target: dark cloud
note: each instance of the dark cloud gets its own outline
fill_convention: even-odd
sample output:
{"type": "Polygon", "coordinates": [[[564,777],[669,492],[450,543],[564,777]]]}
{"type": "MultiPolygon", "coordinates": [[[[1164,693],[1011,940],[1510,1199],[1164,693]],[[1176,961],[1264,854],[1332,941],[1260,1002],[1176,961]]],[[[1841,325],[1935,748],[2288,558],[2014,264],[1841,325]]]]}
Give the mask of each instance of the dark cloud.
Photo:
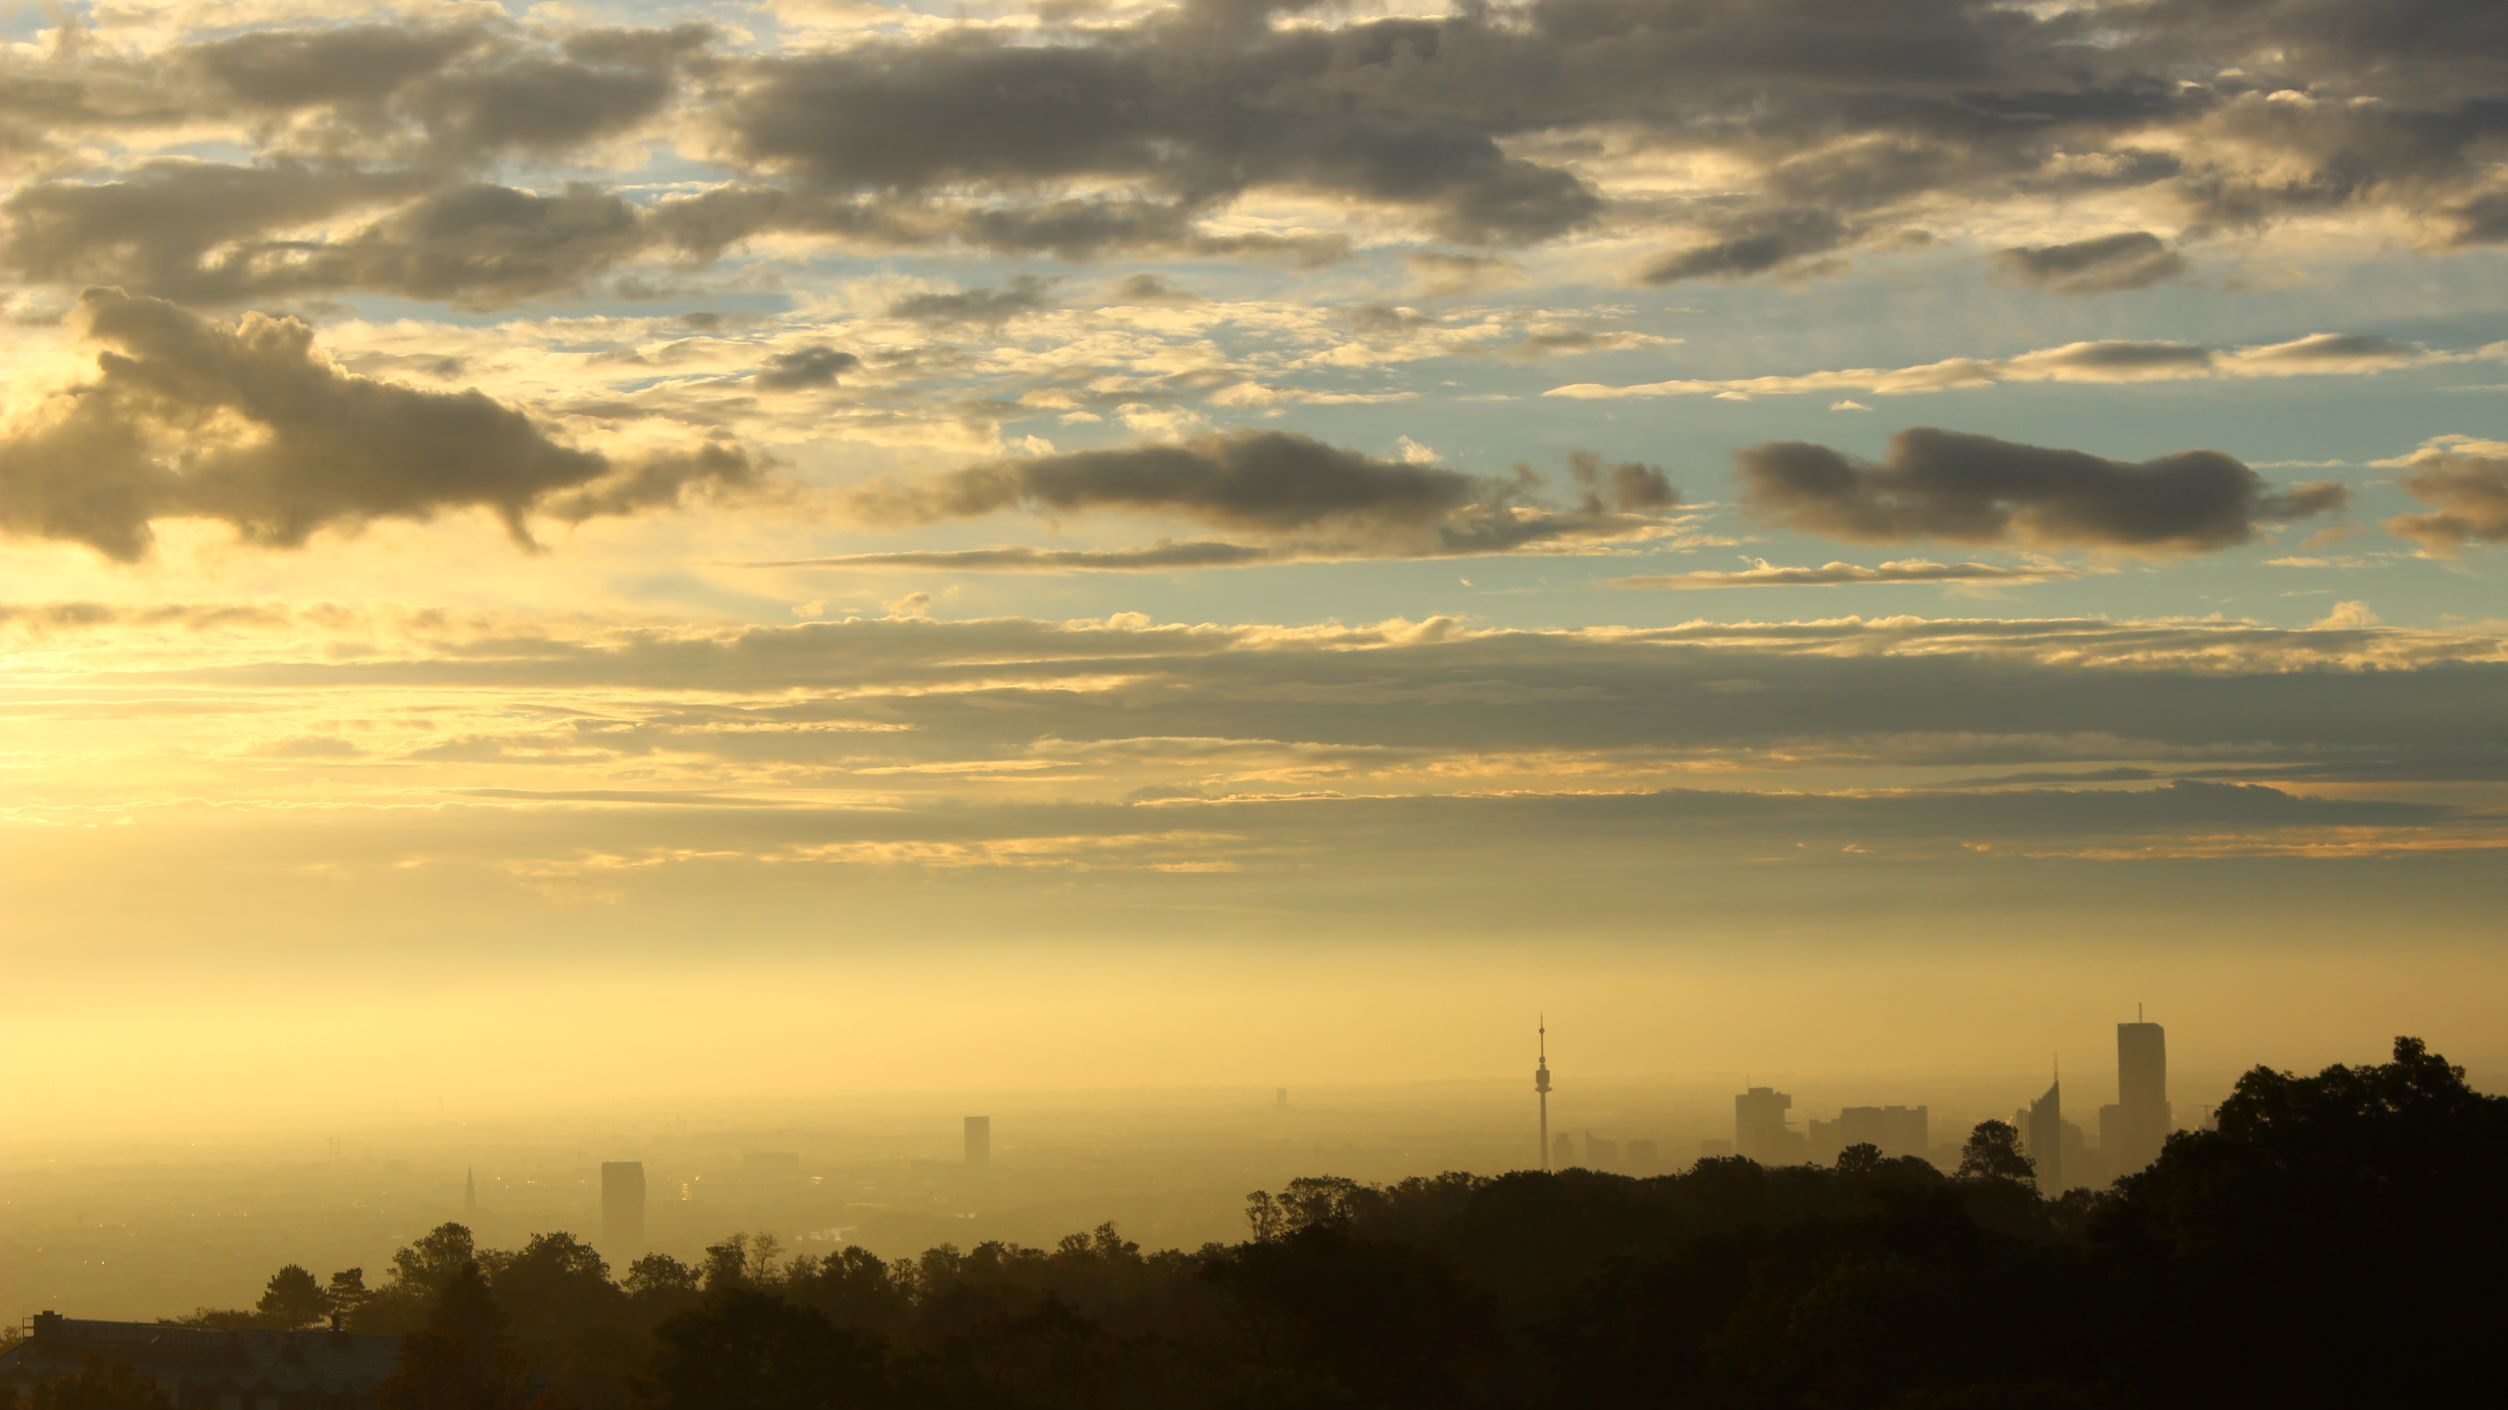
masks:
{"type": "Polygon", "coordinates": [[[222,304],[356,289],[484,307],[571,290],[648,247],[653,238],[635,209],[613,194],[582,186],[544,195],[482,182],[433,189],[340,238],[313,242],[268,236],[268,230],[348,215],[366,205],[404,195],[425,182],[412,173],[359,171],[291,163],[252,167],[163,161],[122,180],[97,184],[49,183],[27,187],[7,199],[8,233],[0,241],[0,265],[30,281],[119,287],[189,302],[222,304]]]}
{"type": "Polygon", "coordinates": [[[2238,357],[2242,366],[2264,370],[2308,371],[2323,366],[2370,368],[2396,365],[2422,360],[2430,354],[2421,346],[2380,335],[2319,333],[2287,342],[2239,350],[2238,357]]]}
{"type": "Polygon", "coordinates": [[[1587,513],[1661,511],[1678,504],[1680,496],[1660,467],[1640,462],[1608,463],[1594,451],[1570,451],[1566,462],[1571,479],[1583,489],[1582,508],[1587,513]]]}
{"type": "Polygon", "coordinates": [[[1191,303],[1204,301],[1202,296],[1177,287],[1161,276],[1143,273],[1129,276],[1119,282],[1111,292],[1114,300],[1124,303],[1191,303]]]}
{"type": "Polygon", "coordinates": [[[2452,554],[2471,544],[2508,544],[2508,444],[2451,439],[2432,444],[2404,461],[2410,470],[2403,479],[2404,489],[2433,510],[2388,519],[2389,531],[2417,541],[2434,554],[2452,554]]]}
{"type": "Polygon", "coordinates": [[[2078,577],[2077,571],[2054,565],[2006,566],[1972,562],[1952,564],[1912,560],[1868,566],[1834,561],[1821,566],[1779,566],[1761,562],[1750,569],[1639,575],[1608,580],[1607,586],[1624,589],[1696,590],[1749,587],[1844,586],[1887,584],[2033,583],[2078,577]]]}
{"type": "Polygon", "coordinates": [[[205,319],[161,300],[93,290],[81,302],[88,337],[102,346],[97,375],[0,437],[0,525],[13,534],[79,541],[119,560],[145,556],[158,519],[199,518],[224,522],[253,544],[294,548],[321,528],[357,526],[378,518],[425,519],[451,509],[480,508],[499,516],[517,542],[529,544],[528,517],[542,512],[567,521],[629,512],[757,482],[762,468],[737,449],[716,445],[625,462],[562,443],[521,411],[477,392],[436,393],[350,375],[318,354],[306,324],[250,313],[234,323],[205,319]]]}
{"type": "Polygon", "coordinates": [[[0,243],[0,264],[20,279],[37,283],[116,286],[194,301],[214,301],[248,295],[268,282],[292,279],[287,269],[305,253],[304,245],[267,238],[270,230],[334,219],[370,203],[408,197],[423,186],[423,180],[406,173],[374,173],[286,161],[252,166],[166,160],[149,163],[120,179],[95,183],[47,182],[21,187],[0,206],[8,218],[0,243]]]}
{"type": "Polygon", "coordinates": [[[1818,209],[1790,209],[1767,212],[1735,223],[1718,239],[1670,253],[1647,267],[1641,276],[1646,283],[1661,285],[1696,279],[1736,279],[1800,265],[1833,252],[1851,241],[1854,232],[1835,213],[1818,209]]]}
{"type": "Polygon", "coordinates": [[[503,27],[469,23],[407,27],[378,24],[255,31],[181,48],[171,58],[177,72],[198,75],[215,96],[285,121],[272,135],[282,147],[306,154],[389,156],[427,167],[468,166],[507,154],[556,155],[623,133],[657,115],[672,100],[684,65],[704,52],[714,35],[706,26],[686,25],[666,30],[586,30],[568,37],[556,51],[534,47],[503,27]]]}
{"type": "Polygon", "coordinates": [[[2056,293],[2093,294],[2143,288],[2182,275],[2187,267],[2183,257],[2150,232],[2134,231],[2063,244],[2006,248],[1995,256],[1996,268],[2021,282],[2056,293]]]}
{"type": "Polygon", "coordinates": [[[1877,463],[1801,442],[1762,444],[1737,453],[1745,504],[1756,513],[1792,529],[1855,541],[1888,543],[1931,538],[1964,542],[2072,545],[2168,552],[2205,551],[2247,541],[2263,523],[2306,517],[2342,507],[2348,495],[2340,486],[2321,483],[2278,492],[2246,465],[2218,451],[2189,451],[2141,462],[2119,462],[2083,452],[2037,447],[1937,428],[1912,428],[1893,435],[1887,459],[1877,463]]]}
{"type": "Polygon", "coordinates": [[[1374,68],[1435,59],[1439,32],[1431,26],[1389,26],[1304,34],[1235,28],[1227,45],[1211,45],[1195,11],[1175,25],[1157,23],[1095,43],[1036,46],[955,35],[936,43],[873,43],[833,54],[761,61],[722,117],[733,151],[753,168],[780,173],[808,192],[844,198],[919,193],[966,185],[1008,190],[1114,181],[1147,183],[1185,217],[1259,186],[1299,187],[1417,211],[1441,234],[1471,242],[1539,239],[1569,230],[1598,214],[1600,198],[1570,172],[1506,155],[1487,124],[1469,114],[1370,99],[1374,68]]]}
{"type": "Polygon", "coordinates": [[[2100,340],[2069,344],[2024,355],[2013,363],[2027,367],[2033,374],[2051,374],[2060,379],[2065,372],[2103,380],[2147,374],[2179,373],[2196,376],[2214,365],[2215,353],[2209,348],[2177,342],[2157,341],[2100,340]]]}
{"type": "Polygon", "coordinates": [[[956,550],[878,552],[751,564],[757,567],[818,567],[848,569],[919,569],[989,572],[1151,571],[1248,566],[1285,561],[1282,549],[1257,545],[1209,541],[1187,542],[1162,541],[1146,547],[1109,549],[1051,549],[1017,546],[956,550]]]}
{"type": "Polygon", "coordinates": [[[966,324],[995,327],[1053,306],[1048,294],[1055,280],[1026,274],[1014,276],[1005,286],[911,295],[890,305],[888,315],[936,325],[966,324]]]}
{"type": "Polygon", "coordinates": [[[1105,510],[1171,516],[1272,538],[1312,555],[1461,556],[1638,536],[1661,529],[1661,512],[1678,498],[1656,468],[1581,457],[1571,463],[1588,493],[1575,511],[1550,510],[1529,497],[1535,478],[1527,471],[1507,480],[1471,475],[1438,465],[1379,459],[1292,432],[1242,432],[1186,442],[988,462],[917,482],[886,482],[855,494],[853,514],[873,523],[925,523],[1018,509],[1050,519],[1105,510]]]}
{"type": "Polygon", "coordinates": [[[439,72],[457,58],[490,47],[488,29],[476,24],[413,28],[386,24],[363,24],[321,28],[249,32],[189,46],[178,53],[173,67],[198,71],[230,99],[257,109],[290,110],[336,105],[374,105],[409,82],[439,72]]]}
{"type": "MultiPolygon", "coordinates": [[[[2334,0],[2162,0],[2136,5],[2015,6],[1976,1],[1537,0],[1522,7],[1467,6],[1446,18],[1275,24],[1292,7],[1221,3],[1054,31],[1054,43],[963,27],[792,56],[727,53],[704,26],[551,34],[503,22],[338,25],[248,32],[138,58],[56,40],[51,55],[0,57],[0,151],[69,151],[121,133],[245,120],[264,158],[425,173],[431,183],[519,180],[498,168],[661,128],[674,113],[735,176],[722,190],[656,200],[652,245],[700,260],[768,232],[802,233],[873,248],[971,247],[1084,260],[1121,252],[1327,260],[1347,248],[1332,231],[1233,231],[1213,219],[1250,192],[1289,190],[1400,218],[1453,243],[1481,247],[1537,243],[1599,222],[1682,231],[1641,276],[1654,283],[1812,274],[1853,248],[1909,243],[1942,203],[2145,190],[2176,202],[2197,234],[2361,205],[2410,216],[2437,242],[2491,242],[2508,228],[2491,154],[2508,131],[2490,51],[2499,27],[2457,0],[2410,0],[2401,20],[2360,21],[2334,0]],[[1707,160],[1731,179],[1714,198],[1612,197],[1579,174],[1607,132],[1610,148],[1640,162],[1707,160]]],[[[2005,250],[1997,263],[2015,276],[2069,292],[2140,286],[2177,272],[2177,257],[2144,231],[2005,250]]],[[[1433,294],[1469,287],[1503,266],[1423,271],[1433,294]]],[[[239,233],[246,245],[277,241],[289,222],[275,213],[239,233]]],[[[160,233],[215,266],[228,247],[160,233]]]]}
{"type": "Polygon", "coordinates": [[[758,389],[774,391],[794,390],[835,385],[841,375],[860,366],[860,357],[823,344],[814,345],[769,355],[753,380],[758,389]]]}

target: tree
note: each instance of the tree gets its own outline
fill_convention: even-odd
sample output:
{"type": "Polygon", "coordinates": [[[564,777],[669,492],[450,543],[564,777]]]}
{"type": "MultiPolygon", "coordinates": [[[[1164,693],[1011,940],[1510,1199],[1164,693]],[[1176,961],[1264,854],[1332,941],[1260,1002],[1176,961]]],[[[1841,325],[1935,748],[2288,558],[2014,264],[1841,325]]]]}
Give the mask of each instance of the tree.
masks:
{"type": "Polygon", "coordinates": [[[446,1222],[393,1255],[393,1279],[428,1299],[436,1296],[466,1265],[477,1271],[478,1253],[471,1230],[458,1222],[446,1222]]]}
{"type": "Polygon", "coordinates": [[[1988,1120],[1977,1124],[1963,1146],[1956,1174],[1959,1178],[2018,1183],[2028,1183],[2035,1178],[2035,1162],[2021,1151],[2019,1132],[2007,1122],[1988,1120]]]}
{"type": "Polygon", "coordinates": [[[109,1365],[100,1359],[89,1359],[79,1372],[45,1378],[28,1387],[23,1410],[173,1410],[173,1400],[151,1383],[138,1378],[129,1365],[116,1363],[109,1365]]]}
{"type": "Polygon", "coordinates": [[[526,1367],[511,1349],[505,1320],[476,1261],[467,1261],[447,1277],[430,1310],[426,1328],[405,1336],[400,1360],[391,1378],[378,1389],[376,1401],[379,1410],[537,1410],[543,1402],[526,1367]]]}
{"type": "Polygon", "coordinates": [[[344,1319],[351,1317],[368,1299],[362,1267],[354,1267],[333,1272],[323,1295],[331,1315],[344,1319]]]}
{"type": "Polygon", "coordinates": [[[630,1266],[625,1285],[628,1294],[636,1299],[694,1297],[699,1291],[701,1274],[694,1268],[669,1254],[653,1253],[638,1258],[630,1266]]]}
{"type": "Polygon", "coordinates": [[[1876,1145],[1866,1142],[1859,1142],[1847,1146],[1840,1151],[1834,1166],[1841,1175],[1852,1177],[1870,1176],[1878,1172],[1882,1165],[1882,1153],[1876,1145]]]}
{"type": "Polygon", "coordinates": [[[871,1338],[837,1328],[817,1312],[755,1287],[734,1284],[712,1290],[700,1306],[670,1319],[658,1330],[656,1351],[639,1386],[639,1403],[654,1410],[824,1410],[830,1407],[877,1405],[888,1399],[888,1379],[879,1344],[871,1338]]]}
{"type": "Polygon", "coordinates": [[[310,1271],[299,1265],[289,1263],[270,1278],[255,1308],[265,1324],[282,1329],[300,1328],[322,1320],[332,1308],[323,1288],[310,1271]]]}

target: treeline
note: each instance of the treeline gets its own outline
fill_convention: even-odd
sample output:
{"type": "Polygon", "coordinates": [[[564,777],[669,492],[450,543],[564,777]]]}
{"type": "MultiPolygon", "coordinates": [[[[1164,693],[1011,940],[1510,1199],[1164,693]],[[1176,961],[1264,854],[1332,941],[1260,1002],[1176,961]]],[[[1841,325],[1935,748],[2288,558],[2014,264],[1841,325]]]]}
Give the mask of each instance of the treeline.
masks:
{"type": "Polygon", "coordinates": [[[2257,1068],[2219,1109],[2218,1131],[2174,1135],[2156,1165],[2103,1193],[2040,1199],[2008,1125],[1980,1125],[1956,1175],[1857,1146],[1831,1167],[1768,1168],[1729,1158],[1651,1180],[1582,1172],[1422,1178],[1382,1187],[1316,1178],[1250,1197],[1244,1242],[1148,1254],[1106,1225],[1045,1250],[992,1243],[888,1263],[861,1250],[786,1258],[771,1237],[732,1237],[692,1265],[657,1254],[615,1271],[571,1235],[544,1234],[517,1251],[482,1250],[452,1224],[400,1251],[376,1288],[354,1269],[321,1283],[299,1268],[274,1277],[256,1317],[411,1333],[386,1410],[836,1410],[840,1407],[1014,1410],[1356,1410],[1361,1407],[2070,1407],[2410,1403],[2462,1376],[2494,1384],[2508,1211],[2508,1100],[2481,1094],[2416,1040],[2399,1039],[2391,1062],[2300,1077],[2257,1068]]]}

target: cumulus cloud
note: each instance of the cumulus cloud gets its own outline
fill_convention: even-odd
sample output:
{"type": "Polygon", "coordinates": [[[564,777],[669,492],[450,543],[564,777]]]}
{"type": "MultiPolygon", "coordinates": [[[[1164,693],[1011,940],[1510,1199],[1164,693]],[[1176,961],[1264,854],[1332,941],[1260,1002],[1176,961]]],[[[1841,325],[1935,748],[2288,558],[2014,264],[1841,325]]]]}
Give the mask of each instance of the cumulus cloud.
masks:
{"type": "Polygon", "coordinates": [[[1833,212],[1820,209],[1782,209],[1754,215],[1736,222],[1711,240],[1671,252],[1647,266],[1640,276],[1646,284],[1664,285],[1697,279],[1735,279],[1797,267],[1817,257],[1826,256],[1850,242],[1855,233],[1833,212]]]}
{"type": "Polygon", "coordinates": [[[783,391],[835,385],[842,374],[860,366],[860,357],[824,344],[813,344],[805,347],[770,354],[754,377],[754,383],[760,390],[783,391]]]}
{"type": "Polygon", "coordinates": [[[2054,245],[2017,247],[2000,251],[1993,260],[1997,269],[2020,282],[2053,292],[2067,294],[2096,294],[2142,288],[2181,276],[2188,268],[2182,256],[2148,231],[2135,231],[2054,245]]]}
{"type": "Polygon", "coordinates": [[[2338,510],[2349,501],[2344,487],[2324,482],[2277,491],[2244,463],[2217,451],[2188,451],[2140,462],[2121,462],[2083,452],[2025,445],[1973,434],[1920,426],[1896,433],[1884,461],[1866,461],[1826,447],[1800,442],[1766,443],[1736,453],[1746,507],[1787,528],[1854,541],[1892,543],[1919,539],[2097,547],[2146,552],[2200,552],[2246,542],[2263,525],[2338,510]]]}
{"type": "Polygon", "coordinates": [[[225,522],[251,543],[296,547],[318,530],[387,518],[425,519],[448,510],[478,507],[498,516],[518,543],[530,544],[529,518],[537,512],[570,522],[675,503],[684,496],[753,486],[763,467],[736,447],[714,444],[622,460],[565,443],[522,411],[476,391],[437,393],[348,374],[315,349],[311,329],[297,320],[250,313],[232,323],[200,317],[163,300],[92,290],[80,303],[85,336],[100,346],[96,375],[0,431],[0,526],[17,535],[75,540],[122,561],[146,555],[159,519],[198,518],[225,522]]]}
{"type": "Polygon", "coordinates": [[[56,182],[24,187],[5,202],[9,230],[0,240],[0,266],[32,282],[120,287],[188,302],[231,303],[283,296],[361,289],[482,308],[570,290],[649,247],[655,238],[638,212],[614,194],[578,185],[547,195],[484,182],[447,185],[399,203],[337,238],[310,241],[275,233],[301,224],[341,219],[424,187],[425,178],[410,172],[374,172],[290,163],[251,167],[166,160],[145,166],[126,179],[91,184],[56,182]]]}
{"type": "Polygon", "coordinates": [[[1874,566],[1833,561],[1820,566],[1781,566],[1758,559],[1750,569],[1638,575],[1609,580],[1608,586],[1624,589],[1695,590],[1745,587],[1995,583],[2026,584],[2079,577],[2079,571],[2052,564],[2011,566],[1971,562],[1951,564],[1921,560],[1888,561],[1874,566]]]}
{"type": "Polygon", "coordinates": [[[2385,521],[2389,531],[2419,543],[2428,554],[2450,557],[2470,545],[2508,543],[2508,442],[2449,436],[2434,439],[2411,454],[2383,464],[2408,470],[2402,481],[2407,492],[2432,508],[2425,512],[2396,516],[2385,521]]]}
{"type": "Polygon", "coordinates": [[[1571,455],[1568,470],[1581,495],[1573,509],[1545,507],[1533,494],[1540,477],[1526,467],[1512,478],[1477,476],[1425,461],[1383,459],[1293,433],[1247,431],[1181,442],[993,461],[917,481],[879,483],[852,496],[851,513],[874,524],[920,524],[1018,509],[1050,519],[1106,511],[1176,517],[1256,535],[1312,553],[1430,556],[1503,552],[1538,546],[1598,542],[1660,534],[1677,496],[1660,469],[1634,462],[1609,464],[1592,455],[1571,455]]]}
{"type": "Polygon", "coordinates": [[[1051,306],[1049,294],[1053,281],[1042,276],[1016,275],[1003,287],[920,293],[899,299],[886,310],[890,316],[930,324],[968,324],[997,327],[1025,315],[1039,312],[1051,306]]]}
{"type": "MultiPolygon", "coordinates": [[[[1617,234],[1682,231],[1638,276],[1655,283],[1805,274],[1855,246],[1911,243],[1954,204],[2027,201],[2088,211],[2098,225],[2003,254],[2013,275],[2071,291],[2137,286],[2175,271],[2148,231],[2113,231],[2114,194],[2211,236],[2294,216],[2371,211],[2413,223],[2433,245],[2496,242],[2508,229],[2494,161],[2497,21],[2455,0],[2412,0],[2374,24],[2320,3],[1874,7],[1848,0],[1738,7],[1715,0],[1535,0],[1528,5],[1352,20],[1264,5],[1154,7],[1047,25],[933,21],[830,48],[757,53],[698,26],[624,31],[478,20],[273,26],[138,53],[63,38],[0,55],[0,153],[132,149],[128,139],[207,132],[250,146],[257,158],[421,174],[428,185],[483,181],[494,168],[648,138],[732,172],[726,185],[652,202],[661,244],[702,259],[752,236],[789,231],[872,245],[1094,256],[1121,250],[1328,258],[1390,222],[1476,254],[1604,225],[1617,234]],[[1230,208],[1270,192],[1295,197],[1341,230],[1247,229],[1230,208]],[[1665,194],[1664,169],[1713,173],[1665,194]]],[[[1477,282],[1480,272],[1455,263],[1422,277],[1477,282]]],[[[249,232],[255,244],[289,238],[274,219],[249,232]]]]}

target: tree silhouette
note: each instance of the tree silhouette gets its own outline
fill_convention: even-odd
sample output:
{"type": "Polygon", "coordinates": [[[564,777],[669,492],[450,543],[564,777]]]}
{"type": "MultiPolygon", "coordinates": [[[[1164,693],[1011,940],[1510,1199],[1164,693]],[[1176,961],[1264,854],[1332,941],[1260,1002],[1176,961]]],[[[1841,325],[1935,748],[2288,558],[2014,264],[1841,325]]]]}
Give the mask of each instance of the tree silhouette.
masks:
{"type": "Polygon", "coordinates": [[[2023,1183],[2034,1180],[2035,1162],[2022,1152],[2019,1132],[2008,1123],[1991,1119],[1977,1124],[1963,1146],[1956,1172],[1957,1178],[2023,1183]]]}
{"type": "Polygon", "coordinates": [[[467,1261],[445,1278],[423,1330],[405,1336],[398,1367],[376,1394],[377,1410],[540,1410],[544,1402],[523,1362],[513,1353],[504,1318],[476,1261],[467,1261]]]}
{"type": "Polygon", "coordinates": [[[129,1365],[90,1359],[78,1372],[41,1379],[28,1386],[22,1399],[0,1385],[0,1394],[10,1395],[0,1405],[22,1405],[23,1410],[173,1410],[174,1400],[150,1382],[140,1379],[129,1365]]]}
{"type": "Polygon", "coordinates": [[[1641,1180],[1591,1171],[1419,1177],[1384,1186],[1322,1176],[1249,1195],[1245,1242],[1147,1254],[1108,1224],[1040,1249],[992,1240],[889,1262],[860,1247],[785,1259],[770,1239],[733,1234],[695,1267],[661,1254],[638,1259],[619,1284],[596,1252],[568,1234],[543,1234],[516,1251],[477,1250],[465,1228],[447,1224],[396,1255],[391,1281],[357,1310],[359,1324],[413,1329],[381,1410],[516,1410],[546,1399],[572,1410],[878,1410],[1491,1410],[1858,1406],[1887,1410],[2442,1403],[2455,1383],[2490,1375],[2499,1299],[2466,1282],[2508,1263],[2508,1100],[2484,1095],[2417,1040],[2399,1039],[2388,1062],[2301,1075],[2255,1069],[2220,1108],[2218,1130],[2172,1134],[2156,1163],[2112,1188],[2043,1199],[2011,1125],[1980,1123],[1951,1179],[1923,1160],[1849,1146],[1831,1168],[1703,1159],[1685,1173],[1641,1180]]]}
{"type": "Polygon", "coordinates": [[[1853,1177],[1871,1176],[1881,1169],[1883,1162],[1882,1151],[1872,1143],[1859,1142],[1845,1146],[1840,1152],[1835,1162],[1835,1168],[1842,1175],[1853,1177]]]}
{"type": "Polygon", "coordinates": [[[329,1315],[345,1320],[353,1318],[369,1297],[362,1267],[353,1267],[336,1271],[331,1275],[324,1291],[324,1298],[329,1315]]]}
{"type": "Polygon", "coordinates": [[[310,1271],[299,1265],[289,1263],[271,1277],[256,1306],[256,1311],[266,1325],[284,1329],[303,1327],[324,1319],[331,1307],[323,1288],[310,1271]]]}
{"type": "Polygon", "coordinates": [[[836,1328],[815,1311],[756,1288],[732,1283],[708,1293],[700,1306],[666,1321],[657,1332],[655,1354],[637,1389],[638,1404],[656,1410],[839,1410],[882,1405],[889,1399],[889,1385],[876,1341],[836,1328]]]}

